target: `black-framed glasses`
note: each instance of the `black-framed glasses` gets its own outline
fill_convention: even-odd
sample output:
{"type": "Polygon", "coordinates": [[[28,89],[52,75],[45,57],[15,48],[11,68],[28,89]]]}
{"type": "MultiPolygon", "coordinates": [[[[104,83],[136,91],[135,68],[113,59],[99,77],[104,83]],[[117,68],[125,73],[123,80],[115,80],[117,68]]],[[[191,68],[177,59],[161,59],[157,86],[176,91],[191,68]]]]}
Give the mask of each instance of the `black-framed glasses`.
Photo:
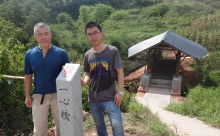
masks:
{"type": "Polygon", "coordinates": [[[98,36],[101,32],[96,32],[96,31],[92,34],[90,33],[86,35],[87,37],[92,38],[94,35],[94,37],[98,36]]]}

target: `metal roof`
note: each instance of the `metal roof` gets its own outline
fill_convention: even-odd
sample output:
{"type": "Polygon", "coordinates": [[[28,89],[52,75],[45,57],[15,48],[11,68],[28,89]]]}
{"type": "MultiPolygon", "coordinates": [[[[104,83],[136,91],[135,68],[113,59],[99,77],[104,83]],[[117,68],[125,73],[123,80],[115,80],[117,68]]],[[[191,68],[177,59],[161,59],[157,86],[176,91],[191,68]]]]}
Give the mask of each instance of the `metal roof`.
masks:
{"type": "Polygon", "coordinates": [[[156,46],[162,43],[165,43],[170,45],[171,46],[192,57],[199,59],[204,56],[208,54],[208,50],[199,44],[181,36],[176,34],[171,31],[167,31],[163,33],[151,38],[141,42],[133,46],[128,49],[128,58],[137,54],[154,46],[156,46]]]}

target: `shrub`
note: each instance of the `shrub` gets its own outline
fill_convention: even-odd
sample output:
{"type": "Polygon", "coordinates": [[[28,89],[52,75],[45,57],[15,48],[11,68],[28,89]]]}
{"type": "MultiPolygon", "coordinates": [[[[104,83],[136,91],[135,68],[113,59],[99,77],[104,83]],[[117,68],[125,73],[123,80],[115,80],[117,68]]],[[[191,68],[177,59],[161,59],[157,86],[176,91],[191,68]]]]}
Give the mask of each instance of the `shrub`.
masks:
{"type": "Polygon", "coordinates": [[[157,4],[150,7],[148,7],[143,10],[142,11],[141,13],[143,17],[150,17],[157,16],[155,17],[162,16],[163,17],[169,10],[169,6],[167,4],[163,3],[161,4],[157,4]]]}
{"type": "Polygon", "coordinates": [[[108,19],[111,20],[128,20],[129,18],[129,12],[125,10],[118,10],[120,11],[116,11],[112,13],[108,19]]]}
{"type": "Polygon", "coordinates": [[[130,102],[132,95],[131,93],[127,91],[123,91],[123,100],[121,105],[120,108],[122,112],[127,112],[128,110],[128,106],[130,102]]]}
{"type": "Polygon", "coordinates": [[[183,4],[185,5],[180,4],[176,6],[174,10],[174,11],[180,15],[187,14],[185,13],[189,12],[193,10],[191,6],[187,5],[183,4]]]}
{"type": "Polygon", "coordinates": [[[88,111],[86,112],[90,111],[89,105],[88,102],[88,84],[87,86],[82,88],[82,106],[83,110],[88,111]]]}
{"type": "Polygon", "coordinates": [[[220,53],[218,52],[214,52],[204,57],[199,60],[196,61],[192,64],[191,65],[198,73],[199,76],[201,80],[199,81],[202,85],[207,86],[215,86],[219,84],[219,78],[218,80],[219,75],[220,59],[220,53]]]}
{"type": "Polygon", "coordinates": [[[220,83],[220,70],[213,70],[215,71],[210,71],[208,75],[208,77],[206,81],[206,84],[204,85],[209,86],[218,86],[220,83]]]}
{"type": "Polygon", "coordinates": [[[31,109],[26,108],[25,103],[24,105],[25,96],[24,91],[23,81],[14,80],[10,80],[0,79],[1,80],[0,85],[0,97],[1,101],[0,106],[1,111],[0,114],[1,118],[0,121],[2,124],[0,123],[0,127],[6,136],[7,135],[13,135],[16,133],[20,132],[25,134],[26,136],[33,128],[33,124],[31,114],[31,109]]]}

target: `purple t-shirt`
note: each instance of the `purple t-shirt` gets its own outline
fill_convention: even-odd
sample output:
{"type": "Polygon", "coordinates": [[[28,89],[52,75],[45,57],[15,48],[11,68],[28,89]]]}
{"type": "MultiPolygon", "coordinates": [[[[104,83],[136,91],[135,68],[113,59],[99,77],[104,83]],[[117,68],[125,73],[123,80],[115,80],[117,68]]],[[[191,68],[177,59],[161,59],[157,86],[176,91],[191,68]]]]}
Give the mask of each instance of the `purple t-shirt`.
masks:
{"type": "Polygon", "coordinates": [[[93,49],[94,48],[92,48],[85,53],[84,62],[84,71],[86,72],[90,72],[91,76],[89,86],[89,101],[94,102],[101,102],[113,100],[116,92],[115,84],[116,74],[116,68],[122,67],[122,64],[119,52],[117,48],[113,46],[109,45],[100,53],[95,53],[93,49]]]}

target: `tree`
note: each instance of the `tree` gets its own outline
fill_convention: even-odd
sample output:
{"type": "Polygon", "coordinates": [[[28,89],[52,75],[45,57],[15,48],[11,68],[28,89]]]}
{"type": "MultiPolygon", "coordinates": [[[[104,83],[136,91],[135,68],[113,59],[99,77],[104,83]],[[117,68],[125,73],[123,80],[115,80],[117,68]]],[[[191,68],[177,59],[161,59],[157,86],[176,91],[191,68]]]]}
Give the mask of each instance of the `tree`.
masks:
{"type": "Polygon", "coordinates": [[[19,76],[23,75],[24,56],[25,52],[26,51],[24,46],[17,38],[17,33],[18,35],[21,29],[17,28],[14,24],[5,21],[1,21],[0,24],[0,65],[0,100],[1,98],[0,107],[1,111],[5,111],[4,112],[0,112],[1,120],[0,127],[6,136],[7,135],[14,135],[17,131],[24,132],[28,131],[30,132],[32,128],[31,111],[31,110],[26,108],[24,104],[25,99],[23,81],[22,81],[7,79],[2,78],[2,75],[6,75],[19,76]]]}
{"type": "Polygon", "coordinates": [[[0,16],[4,18],[3,19],[11,22],[15,24],[17,24],[17,26],[22,26],[22,22],[25,20],[22,18],[22,14],[23,14],[21,10],[22,9],[22,5],[19,0],[11,0],[7,1],[4,1],[0,6],[0,16]]]}
{"type": "Polygon", "coordinates": [[[23,5],[24,3],[22,11],[24,20],[25,20],[23,24],[25,26],[23,26],[25,30],[29,35],[33,35],[33,29],[34,25],[38,23],[38,22],[42,22],[49,23],[50,17],[50,13],[49,15],[50,9],[46,8],[43,4],[38,2],[35,0],[29,0],[25,2],[24,1],[23,5]]]}
{"type": "Polygon", "coordinates": [[[73,32],[75,31],[75,25],[74,21],[70,15],[68,13],[62,12],[63,13],[59,13],[56,18],[57,23],[61,25],[62,24],[63,25],[62,29],[69,30],[73,32]]]}
{"type": "Polygon", "coordinates": [[[96,4],[93,12],[93,17],[92,17],[94,21],[99,22],[101,24],[103,22],[115,11],[114,8],[113,8],[110,6],[103,4],[96,4]]]}

